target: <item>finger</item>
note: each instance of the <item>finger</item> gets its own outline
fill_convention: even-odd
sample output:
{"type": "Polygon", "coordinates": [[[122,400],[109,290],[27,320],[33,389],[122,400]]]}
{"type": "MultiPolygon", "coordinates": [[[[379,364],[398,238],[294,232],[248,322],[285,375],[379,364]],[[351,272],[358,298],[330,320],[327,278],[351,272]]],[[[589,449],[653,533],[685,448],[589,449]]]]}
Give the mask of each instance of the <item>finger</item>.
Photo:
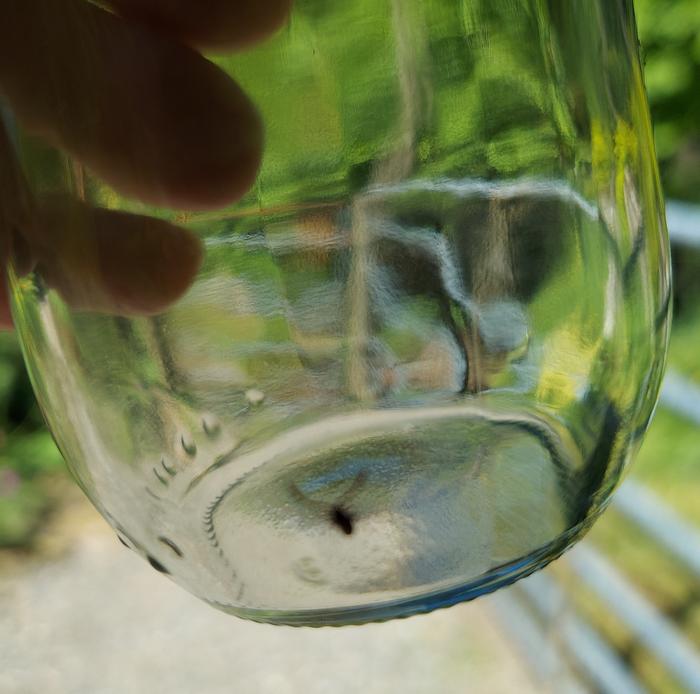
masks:
{"type": "Polygon", "coordinates": [[[36,270],[51,288],[55,289],[72,308],[126,316],[151,315],[162,312],[185,293],[199,270],[202,260],[202,244],[191,232],[154,218],[94,208],[67,198],[52,198],[37,206],[36,216],[28,235],[36,270]]]}
{"type": "Polygon", "coordinates": [[[144,23],[160,32],[167,33],[198,47],[214,49],[241,48],[267,37],[283,26],[291,10],[291,0],[111,0],[111,5],[125,17],[132,18],[144,23]]]}
{"type": "Polygon", "coordinates": [[[37,267],[50,287],[56,289],[73,308],[123,315],[149,315],[163,311],[180,297],[191,284],[201,263],[202,250],[200,241],[190,232],[152,218],[91,208],[74,200],[62,197],[33,201],[15,158],[14,149],[0,121],[0,329],[12,328],[5,264],[11,259],[16,274],[21,277],[37,267]]]}
{"type": "Polygon", "coordinates": [[[153,204],[179,208],[200,209],[222,206],[242,196],[254,182],[261,155],[262,129],[256,111],[242,91],[228,76],[193,50],[131,24],[82,0],[4,0],[0,16],[0,92],[5,94],[22,125],[72,154],[119,192],[153,204]]]}

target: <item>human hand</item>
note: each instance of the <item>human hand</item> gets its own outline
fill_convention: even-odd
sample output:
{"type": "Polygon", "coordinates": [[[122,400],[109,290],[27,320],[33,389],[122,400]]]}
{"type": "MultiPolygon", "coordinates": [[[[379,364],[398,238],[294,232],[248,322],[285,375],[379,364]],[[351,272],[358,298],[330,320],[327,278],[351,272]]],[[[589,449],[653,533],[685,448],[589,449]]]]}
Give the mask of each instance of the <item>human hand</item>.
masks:
{"type": "MultiPolygon", "coordinates": [[[[292,0],[109,0],[110,12],[84,0],[3,0],[0,16],[0,105],[5,99],[22,128],[63,150],[120,193],[154,205],[193,210],[216,208],[234,201],[246,192],[255,179],[262,152],[262,125],[252,104],[236,84],[197,51],[239,49],[269,35],[284,24],[292,0]]],[[[186,291],[201,264],[201,244],[192,233],[158,219],[95,208],[64,196],[35,196],[29,191],[0,120],[0,325],[11,325],[4,267],[11,256],[20,274],[39,267],[44,278],[74,307],[125,314],[148,314],[160,311],[186,291]]]]}

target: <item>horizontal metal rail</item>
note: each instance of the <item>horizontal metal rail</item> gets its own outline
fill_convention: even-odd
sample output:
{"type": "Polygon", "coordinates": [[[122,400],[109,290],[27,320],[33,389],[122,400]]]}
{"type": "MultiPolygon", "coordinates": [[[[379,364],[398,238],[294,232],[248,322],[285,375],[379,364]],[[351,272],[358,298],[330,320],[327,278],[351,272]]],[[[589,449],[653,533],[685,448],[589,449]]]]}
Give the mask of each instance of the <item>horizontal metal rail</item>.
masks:
{"type": "Polygon", "coordinates": [[[611,612],[627,626],[637,639],[663,663],[671,674],[690,691],[700,693],[700,655],[679,629],[656,608],[607,560],[589,546],[579,545],[568,556],[567,563],[587,587],[593,590],[611,612]]]}
{"type": "Polygon", "coordinates": [[[642,530],[695,576],[700,580],[700,533],[696,528],[685,521],[671,508],[643,485],[633,480],[627,480],[616,493],[612,506],[619,511],[642,530]]]}
{"type": "Polygon", "coordinates": [[[662,405],[696,424],[700,425],[700,387],[686,378],[669,369],[666,374],[662,388],[660,401],[662,405]]]}
{"type": "Polygon", "coordinates": [[[593,686],[598,691],[608,694],[643,694],[647,691],[637,680],[617,654],[596,631],[574,612],[566,594],[553,578],[545,573],[538,573],[521,582],[518,588],[549,627],[550,639],[560,641],[569,659],[593,686]]]}
{"type": "MultiPolygon", "coordinates": [[[[527,662],[537,680],[558,694],[590,694],[591,690],[572,673],[559,650],[559,644],[552,636],[551,630],[544,628],[520,598],[520,591],[515,587],[509,590],[502,591],[490,597],[490,605],[495,609],[497,617],[503,625],[514,642],[519,653],[527,662]]],[[[581,651],[585,650],[585,645],[575,644],[576,648],[581,651]]]]}
{"type": "Polygon", "coordinates": [[[672,243],[676,244],[700,249],[700,206],[692,204],[675,201],[667,201],[666,206],[666,214],[670,238],[672,243]]]}

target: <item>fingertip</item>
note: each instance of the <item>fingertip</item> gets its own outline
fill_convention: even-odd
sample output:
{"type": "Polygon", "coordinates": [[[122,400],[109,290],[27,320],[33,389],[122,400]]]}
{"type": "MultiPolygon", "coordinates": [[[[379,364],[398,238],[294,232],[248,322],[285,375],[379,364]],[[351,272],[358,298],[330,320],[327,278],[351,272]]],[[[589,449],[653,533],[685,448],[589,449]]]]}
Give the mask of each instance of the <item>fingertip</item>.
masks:
{"type": "MultiPolygon", "coordinates": [[[[153,74],[143,82],[138,92],[142,95],[137,119],[131,121],[126,141],[112,143],[112,155],[95,156],[95,171],[122,193],[154,205],[194,211],[224,207],[242,197],[254,183],[262,160],[264,135],[264,126],[258,110],[241,88],[216,66],[188,49],[166,45],[151,63],[153,74]],[[157,88],[149,92],[149,85],[157,88]]],[[[121,103],[128,103],[130,94],[126,93],[121,103]]],[[[110,135],[106,134],[103,142],[109,142],[110,135]]]]}
{"type": "Polygon", "coordinates": [[[228,160],[203,162],[198,165],[191,165],[179,171],[172,171],[169,182],[161,190],[163,198],[157,202],[169,208],[193,211],[203,211],[223,208],[237,201],[247,193],[254,184],[262,161],[262,147],[252,147],[241,153],[235,152],[228,160]]]}
{"type": "Polygon", "coordinates": [[[162,312],[182,297],[193,283],[203,263],[204,249],[201,240],[190,231],[153,218],[128,215],[120,215],[106,211],[96,211],[98,271],[103,288],[115,312],[128,315],[154,315],[162,312]]]}
{"type": "Polygon", "coordinates": [[[244,31],[240,31],[241,21],[233,17],[229,23],[223,25],[203,24],[195,34],[189,39],[192,44],[199,49],[218,53],[244,49],[271,37],[278,32],[288,23],[293,4],[292,0],[267,0],[267,2],[254,4],[249,16],[243,20],[244,31]]]}
{"type": "Polygon", "coordinates": [[[244,48],[270,37],[287,23],[294,0],[244,0],[237,2],[226,0],[122,0],[111,0],[123,16],[139,22],[160,33],[171,35],[201,50],[220,52],[244,48]]]}
{"type": "Polygon", "coordinates": [[[156,218],[105,209],[92,208],[75,200],[55,198],[42,201],[30,241],[37,260],[36,269],[49,287],[57,291],[72,309],[124,316],[146,316],[163,312],[182,297],[193,283],[202,265],[204,254],[203,244],[198,237],[188,230],[156,218]]]}

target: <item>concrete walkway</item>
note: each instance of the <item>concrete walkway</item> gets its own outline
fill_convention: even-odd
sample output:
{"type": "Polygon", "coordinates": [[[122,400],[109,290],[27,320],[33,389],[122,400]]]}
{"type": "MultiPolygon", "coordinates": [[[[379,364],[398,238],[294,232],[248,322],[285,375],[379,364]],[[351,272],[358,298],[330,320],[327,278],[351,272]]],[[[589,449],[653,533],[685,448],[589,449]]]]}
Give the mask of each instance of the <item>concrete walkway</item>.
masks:
{"type": "Polygon", "coordinates": [[[80,531],[61,558],[0,574],[0,693],[5,694],[326,694],[393,694],[527,693],[538,691],[524,666],[489,614],[488,599],[415,618],[385,624],[322,630],[281,628],[248,623],[213,610],[181,590],[119,544],[104,523],[90,509],[80,531]]]}

